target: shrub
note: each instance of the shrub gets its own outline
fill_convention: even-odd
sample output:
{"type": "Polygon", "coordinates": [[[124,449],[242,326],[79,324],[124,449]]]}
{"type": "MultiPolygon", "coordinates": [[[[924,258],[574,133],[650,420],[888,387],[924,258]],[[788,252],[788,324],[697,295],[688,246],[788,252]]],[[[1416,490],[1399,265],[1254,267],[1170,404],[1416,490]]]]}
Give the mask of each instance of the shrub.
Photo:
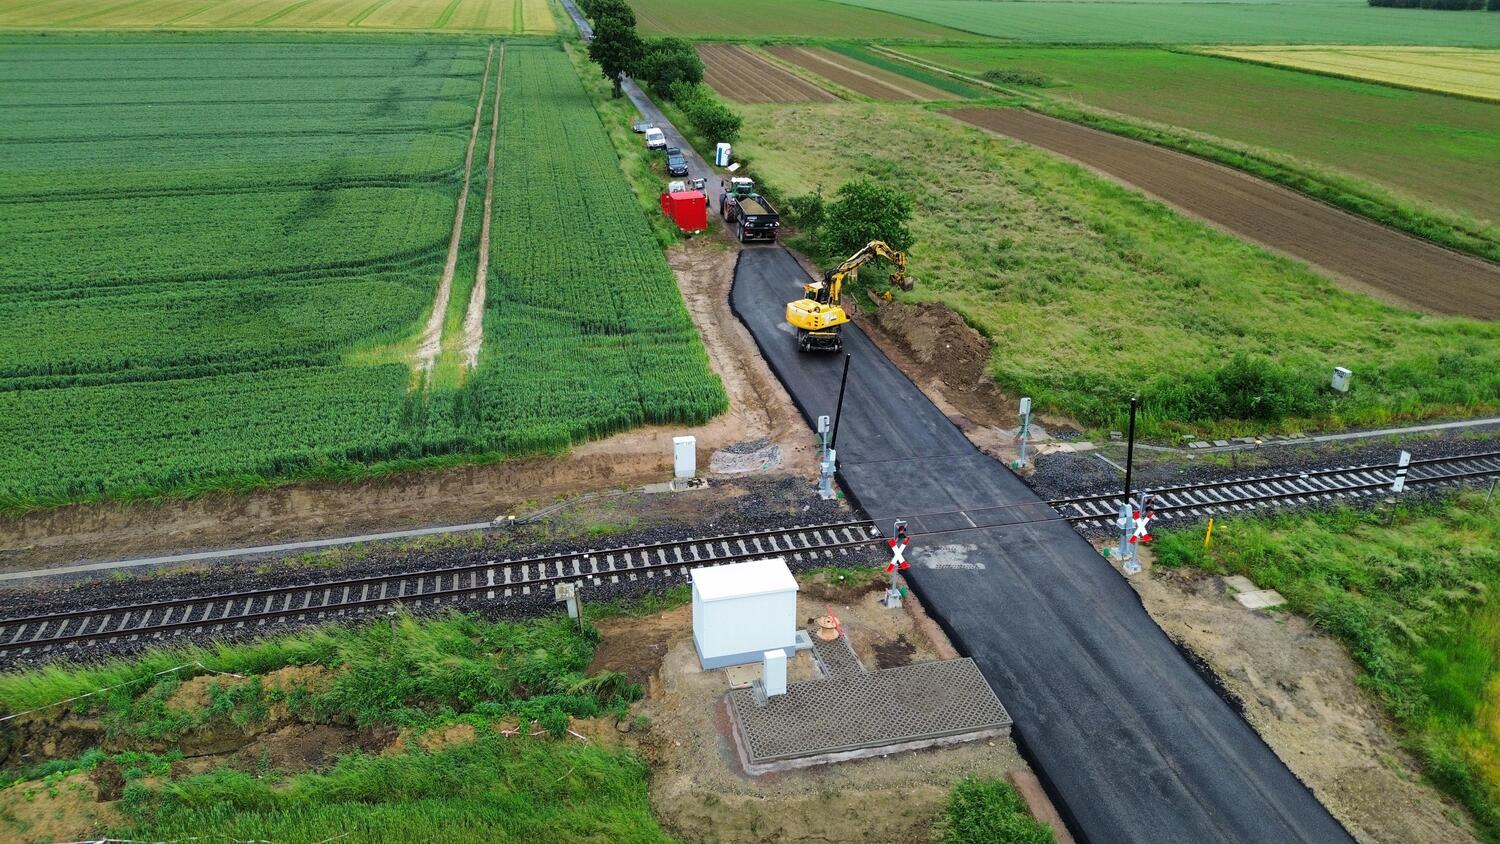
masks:
{"type": "Polygon", "coordinates": [[[1197,372],[1186,375],[1160,375],[1142,391],[1142,407],[1151,417],[1193,423],[1209,423],[1227,419],[1275,422],[1292,417],[1307,417],[1316,414],[1324,404],[1312,380],[1263,358],[1237,354],[1218,370],[1197,372]]]}
{"type": "Polygon", "coordinates": [[[682,39],[670,37],[646,41],[643,55],[633,75],[657,95],[671,98],[676,85],[695,86],[703,80],[704,67],[692,44],[682,39]]]}
{"type": "Polygon", "coordinates": [[[1032,86],[1045,86],[1051,83],[1050,78],[1040,73],[1019,69],[1008,69],[998,68],[984,71],[981,76],[984,80],[1000,84],[1008,84],[1032,86]]]}
{"type": "Polygon", "coordinates": [[[685,81],[679,81],[670,86],[670,97],[679,107],[697,132],[709,143],[725,142],[732,143],[738,140],[739,132],[742,127],[742,118],[736,113],[719,101],[707,87],[701,84],[689,84],[685,81]]]}
{"type": "Polygon", "coordinates": [[[882,240],[895,249],[904,251],[910,248],[913,240],[908,224],[912,214],[913,200],[908,194],[868,179],[859,179],[844,184],[837,190],[835,201],[827,207],[822,233],[828,248],[839,254],[853,253],[872,240],[882,240]]]}

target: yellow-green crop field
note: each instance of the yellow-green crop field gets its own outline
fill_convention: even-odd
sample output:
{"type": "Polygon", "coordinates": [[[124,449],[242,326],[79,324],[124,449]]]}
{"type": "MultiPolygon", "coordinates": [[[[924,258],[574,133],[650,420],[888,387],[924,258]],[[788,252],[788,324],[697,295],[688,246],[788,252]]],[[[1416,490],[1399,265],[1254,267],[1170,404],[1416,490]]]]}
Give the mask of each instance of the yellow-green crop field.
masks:
{"type": "Polygon", "coordinates": [[[437,30],[543,34],[555,32],[555,23],[545,0],[219,0],[138,0],[124,3],[99,0],[0,0],[0,27],[86,29],[151,28],[183,28],[309,30],[437,30]]]}
{"type": "Polygon", "coordinates": [[[1500,50],[1448,47],[1401,47],[1397,46],[1355,47],[1324,46],[1296,47],[1277,46],[1212,49],[1207,52],[1217,55],[1404,87],[1500,101],[1500,50]]]}

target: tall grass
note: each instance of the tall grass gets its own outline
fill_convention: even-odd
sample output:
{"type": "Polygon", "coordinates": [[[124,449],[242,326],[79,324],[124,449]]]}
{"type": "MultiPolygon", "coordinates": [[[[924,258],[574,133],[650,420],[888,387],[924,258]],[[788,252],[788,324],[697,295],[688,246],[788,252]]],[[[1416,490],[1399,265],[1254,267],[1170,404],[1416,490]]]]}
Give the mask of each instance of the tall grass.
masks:
{"type": "Polygon", "coordinates": [[[971,777],[959,782],[953,789],[935,835],[938,844],[1051,844],[1056,840],[1050,829],[1032,818],[1015,790],[1007,783],[1001,780],[971,777]]]}
{"type": "Polygon", "coordinates": [[[321,841],[341,836],[358,841],[465,842],[668,842],[651,814],[645,786],[647,767],[636,755],[577,743],[546,742],[484,733],[473,742],[430,753],[413,750],[391,758],[350,754],[325,773],[301,775],[281,784],[240,771],[222,770],[153,788],[134,787],[124,801],[131,822],[120,837],[175,840],[211,833],[216,840],[321,841]]]}
{"type": "Polygon", "coordinates": [[[1486,503],[1482,494],[1469,493],[1446,502],[1405,506],[1389,514],[1344,511],[1266,519],[1228,519],[1215,529],[1212,550],[1205,551],[1198,531],[1169,532],[1156,548],[1163,565],[1191,565],[1217,572],[1248,575],[1260,586],[1280,590],[1292,608],[1344,642],[1365,673],[1364,679],[1403,729],[1405,743],[1424,760],[1428,778],[1466,805],[1490,841],[1500,839],[1500,658],[1500,502],[1486,503]]]}

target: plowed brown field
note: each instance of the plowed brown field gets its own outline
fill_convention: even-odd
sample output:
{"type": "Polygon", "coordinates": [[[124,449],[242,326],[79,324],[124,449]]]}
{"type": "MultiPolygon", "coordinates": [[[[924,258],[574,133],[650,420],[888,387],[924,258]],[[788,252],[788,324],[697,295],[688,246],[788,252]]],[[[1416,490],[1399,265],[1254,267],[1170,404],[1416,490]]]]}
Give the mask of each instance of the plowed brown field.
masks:
{"type": "Polygon", "coordinates": [[[1236,170],[1170,150],[1019,109],[967,108],[946,111],[952,117],[1070,158],[1230,232],[1318,267],[1349,286],[1422,309],[1441,313],[1500,319],[1500,266],[1460,254],[1385,227],[1236,170]]]}
{"type": "Polygon", "coordinates": [[[732,45],[703,45],[696,47],[705,65],[705,78],[708,84],[726,98],[745,103],[830,102],[838,100],[832,94],[768,62],[744,48],[732,45]]]}
{"type": "Polygon", "coordinates": [[[777,46],[766,49],[773,55],[861,94],[883,101],[914,101],[957,100],[962,98],[954,94],[876,67],[827,49],[792,46],[777,46]]]}

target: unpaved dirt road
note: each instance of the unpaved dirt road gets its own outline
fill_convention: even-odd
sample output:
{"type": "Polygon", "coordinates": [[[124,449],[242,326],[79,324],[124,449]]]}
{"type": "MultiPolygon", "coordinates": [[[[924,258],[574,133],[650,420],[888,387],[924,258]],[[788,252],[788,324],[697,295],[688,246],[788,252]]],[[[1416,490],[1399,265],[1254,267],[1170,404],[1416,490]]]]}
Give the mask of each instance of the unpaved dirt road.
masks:
{"type": "Polygon", "coordinates": [[[748,103],[817,102],[836,102],[838,97],[776,66],[742,47],[731,45],[715,45],[701,44],[697,48],[705,66],[705,81],[715,90],[728,99],[748,103]]]}
{"type": "Polygon", "coordinates": [[[447,256],[435,295],[432,310],[422,333],[414,364],[418,371],[425,374],[431,371],[441,350],[441,336],[450,297],[452,281],[456,271],[470,182],[473,154],[482,117],[485,90],[489,80],[494,57],[494,45],[491,44],[487,57],[464,163],[462,186],[458,197],[447,256]]]}
{"type": "Polygon", "coordinates": [[[1020,109],[966,108],[945,111],[954,118],[1070,158],[1211,224],[1276,251],[1308,263],[1353,288],[1421,310],[1500,320],[1500,265],[1469,257],[1396,231],[1247,174],[1185,154],[1020,109]]]}
{"type": "Polygon", "coordinates": [[[872,66],[827,49],[792,46],[767,47],[768,52],[780,58],[865,96],[884,101],[931,101],[964,99],[957,95],[872,66]]]}
{"type": "Polygon", "coordinates": [[[478,249],[476,273],[463,325],[462,346],[466,368],[472,369],[477,366],[479,353],[482,345],[483,318],[486,293],[486,284],[489,265],[495,166],[500,100],[502,85],[505,47],[502,43],[498,62],[497,81],[492,108],[491,136],[489,142],[484,205],[480,239],[478,249]]]}

